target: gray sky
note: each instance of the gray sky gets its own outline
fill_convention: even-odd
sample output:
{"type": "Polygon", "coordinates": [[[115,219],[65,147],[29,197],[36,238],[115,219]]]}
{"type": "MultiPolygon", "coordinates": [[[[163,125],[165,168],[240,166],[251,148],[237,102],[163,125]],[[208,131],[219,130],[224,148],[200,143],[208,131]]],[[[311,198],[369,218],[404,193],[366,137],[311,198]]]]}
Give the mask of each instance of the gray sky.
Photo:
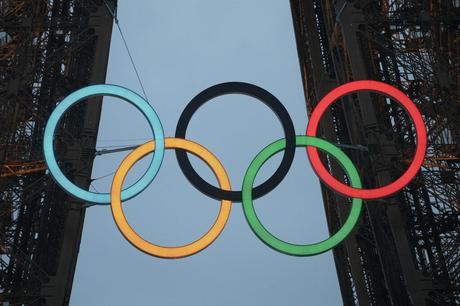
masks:
{"type": "MultiPolygon", "coordinates": [[[[279,98],[289,111],[298,134],[304,134],[307,118],[289,4],[288,0],[195,0],[183,1],[138,0],[120,1],[118,15],[151,103],[161,118],[166,136],[173,136],[178,119],[185,106],[197,94],[213,84],[230,81],[245,81],[261,86],[279,98]]],[[[108,206],[88,208],[72,294],[71,305],[247,305],[341,305],[340,294],[331,252],[312,257],[291,257],[271,250],[254,235],[245,220],[240,203],[235,203],[227,226],[215,242],[202,252],[184,259],[168,260],[148,256],[131,246],[118,231],[108,206]]],[[[124,204],[124,210],[130,223],[145,239],[164,245],[177,245],[192,242],[205,233],[217,215],[220,203],[203,195],[183,177],[172,150],[167,150],[162,167],[154,182],[141,194],[124,204]]],[[[192,119],[186,137],[205,146],[219,158],[228,171],[233,189],[240,189],[244,173],[251,161],[262,148],[283,136],[281,125],[268,107],[250,97],[230,95],[212,100],[200,109],[192,119]]],[[[255,201],[256,210],[265,226],[280,238],[295,243],[309,243],[324,239],[328,236],[326,222],[318,180],[309,165],[304,149],[299,148],[290,172],[280,185],[268,195],[255,201]]],[[[105,99],[97,147],[142,143],[152,136],[145,120],[137,110],[120,100],[105,99]]],[[[142,93],[117,30],[114,28],[107,82],[124,86],[142,93]]],[[[93,173],[94,178],[106,175],[115,170],[126,153],[97,157],[93,173]]],[[[278,164],[281,156],[275,156],[266,164],[257,178],[258,183],[267,178],[278,164]]],[[[137,164],[128,176],[127,185],[136,180],[149,163],[149,157],[137,164]]],[[[198,171],[211,182],[216,183],[206,166],[194,158],[193,163],[198,171]]],[[[98,191],[109,191],[112,175],[93,184],[98,191]]]]}

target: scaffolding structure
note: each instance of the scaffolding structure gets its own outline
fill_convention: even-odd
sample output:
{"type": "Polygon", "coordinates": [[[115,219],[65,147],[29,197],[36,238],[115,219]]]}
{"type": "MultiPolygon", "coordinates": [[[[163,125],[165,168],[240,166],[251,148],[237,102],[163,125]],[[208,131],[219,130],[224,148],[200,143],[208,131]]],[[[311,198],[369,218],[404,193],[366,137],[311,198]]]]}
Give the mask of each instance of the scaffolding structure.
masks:
{"type": "MultiPolygon", "coordinates": [[[[433,306],[460,305],[460,50],[460,0],[291,0],[291,4],[307,107],[309,114],[322,97],[334,87],[353,80],[372,79],[389,83],[405,92],[418,106],[426,123],[428,135],[428,148],[425,161],[418,175],[411,184],[394,196],[379,200],[366,202],[359,227],[342,245],[333,251],[344,305],[394,305],[433,306]]],[[[384,96],[366,92],[346,96],[332,106],[321,121],[319,136],[340,144],[365,146],[367,150],[344,149],[357,165],[366,188],[382,186],[399,177],[411,162],[415,147],[414,127],[406,112],[395,102],[384,96]]],[[[336,232],[349,213],[349,201],[322,185],[322,191],[330,232],[336,232]]],[[[335,163],[329,163],[330,171],[339,179],[345,175],[335,163]]],[[[322,156],[326,166],[328,160],[322,156]]]]}
{"type": "MultiPolygon", "coordinates": [[[[43,160],[42,147],[43,134],[46,121],[56,104],[71,92],[89,84],[104,83],[107,66],[113,19],[107,7],[115,8],[116,0],[0,0],[0,257],[0,305],[68,305],[80,241],[85,211],[83,204],[67,196],[54,182],[47,170],[43,160]]],[[[55,142],[55,148],[61,168],[78,186],[89,188],[102,100],[99,96],[89,103],[81,103],[68,112],[61,121],[55,142]]]]}

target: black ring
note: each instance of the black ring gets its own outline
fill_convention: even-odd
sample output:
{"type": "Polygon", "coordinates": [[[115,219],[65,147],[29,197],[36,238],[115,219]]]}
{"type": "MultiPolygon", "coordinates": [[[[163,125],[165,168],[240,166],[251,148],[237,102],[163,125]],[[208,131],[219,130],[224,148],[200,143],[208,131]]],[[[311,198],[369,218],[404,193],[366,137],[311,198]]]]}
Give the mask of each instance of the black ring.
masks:
{"type": "MultiPolygon", "coordinates": [[[[222,95],[239,93],[250,96],[259,100],[268,106],[274,111],[281,123],[285,134],[286,146],[282,160],[278,168],[272,176],[266,181],[260,185],[253,188],[253,198],[258,198],[272,191],[284,178],[288,172],[294,158],[296,146],[295,141],[295,130],[291,118],[286,109],[278,99],[270,93],[264,89],[252,84],[240,82],[228,82],[215,85],[204,90],[192,99],[181,114],[177,124],[175,138],[186,138],[186,130],[193,114],[203,105],[210,100],[222,95]]],[[[230,200],[236,202],[242,202],[242,191],[229,191],[223,190],[212,185],[205,181],[193,168],[188,157],[186,152],[182,150],[175,150],[177,160],[182,171],[193,186],[203,193],[215,199],[222,200],[230,200]]]]}

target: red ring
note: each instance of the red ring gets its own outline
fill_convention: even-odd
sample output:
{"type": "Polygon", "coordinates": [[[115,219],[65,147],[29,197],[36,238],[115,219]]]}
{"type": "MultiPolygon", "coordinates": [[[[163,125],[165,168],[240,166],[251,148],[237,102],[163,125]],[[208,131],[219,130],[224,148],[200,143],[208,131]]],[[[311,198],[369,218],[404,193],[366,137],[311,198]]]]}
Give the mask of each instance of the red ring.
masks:
{"type": "Polygon", "coordinates": [[[415,155],[412,162],[404,174],[394,182],[381,187],[370,189],[358,189],[346,185],[334,178],[323,165],[319,157],[316,147],[307,147],[307,153],[313,168],[322,181],[337,192],[350,197],[365,199],[374,199],[386,197],[397,192],[407,185],[415,176],[418,172],[423,162],[426,151],[427,143],[427,134],[425,124],[419,111],[414,102],[398,89],[388,84],[376,81],[366,80],[346,83],[334,89],[325,96],[318,104],[313,111],[308,123],[306,135],[315,137],[320,119],[328,107],[337,100],[344,96],[353,92],[367,90],[383,94],[392,98],[401,104],[409,114],[412,119],[415,126],[417,137],[417,145],[415,155]]]}

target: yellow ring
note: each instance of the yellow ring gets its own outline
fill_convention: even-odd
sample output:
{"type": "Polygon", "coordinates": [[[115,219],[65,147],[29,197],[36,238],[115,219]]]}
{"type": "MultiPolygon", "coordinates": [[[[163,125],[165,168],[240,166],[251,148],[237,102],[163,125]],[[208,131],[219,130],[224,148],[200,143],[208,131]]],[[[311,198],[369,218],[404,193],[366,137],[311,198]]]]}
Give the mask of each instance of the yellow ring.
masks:
{"type": "MultiPolygon", "coordinates": [[[[219,213],[214,224],[207,233],[197,240],[189,244],[176,247],[167,247],[156,245],[143,239],[129,224],[123,212],[121,204],[121,191],[126,175],[130,169],[137,161],[155,150],[155,141],[149,141],[132,151],[123,161],[116,172],[112,183],[111,192],[111,208],[114,220],[123,236],[134,246],[140,250],[150,255],[163,258],[179,258],[192,255],[202,250],[210,245],[218,236],[222,231],[229,217],[231,209],[232,202],[228,200],[222,200],[219,213]]],[[[219,183],[220,188],[227,190],[231,190],[229,178],[224,168],[218,159],[204,147],[194,142],[185,139],[173,138],[165,138],[165,148],[168,149],[176,148],[185,150],[195,155],[204,161],[211,169],[214,173],[219,183]]]]}

